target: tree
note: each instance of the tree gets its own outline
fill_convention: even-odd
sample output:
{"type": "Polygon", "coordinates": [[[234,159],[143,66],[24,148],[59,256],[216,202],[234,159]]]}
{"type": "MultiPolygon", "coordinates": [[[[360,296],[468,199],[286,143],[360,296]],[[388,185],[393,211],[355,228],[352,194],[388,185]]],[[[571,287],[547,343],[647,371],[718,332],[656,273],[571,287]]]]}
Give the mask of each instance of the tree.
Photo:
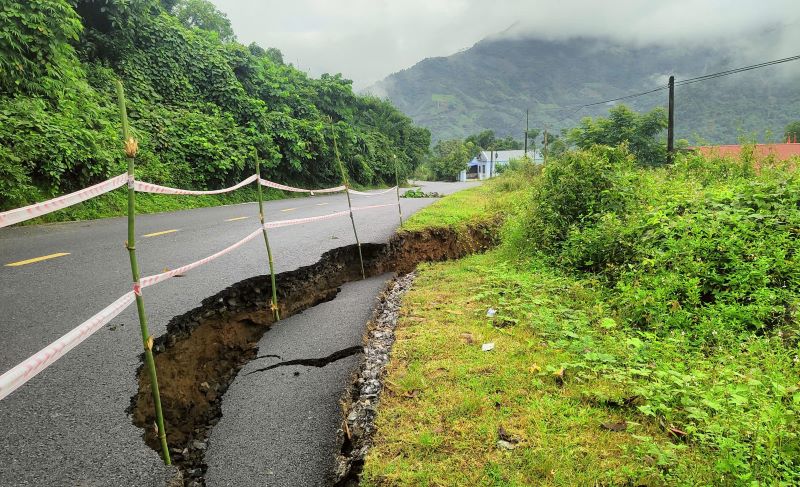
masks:
{"type": "Polygon", "coordinates": [[[468,136],[464,141],[473,144],[475,153],[473,155],[482,150],[518,150],[523,148],[523,143],[510,136],[503,138],[497,138],[493,130],[484,130],[482,132],[468,136]]]}
{"type": "Polygon", "coordinates": [[[433,155],[430,165],[435,174],[437,180],[453,180],[457,179],[459,172],[465,170],[469,161],[473,155],[475,148],[474,143],[470,141],[463,141],[459,139],[452,139],[437,142],[433,149],[433,155]]]}
{"type": "Polygon", "coordinates": [[[496,139],[495,134],[493,130],[485,130],[483,131],[466,137],[465,142],[470,142],[476,147],[476,151],[494,149],[493,145],[496,139]]]}
{"type": "Polygon", "coordinates": [[[544,140],[544,133],[542,136],[542,152],[547,158],[558,157],[567,151],[569,147],[565,136],[566,130],[562,130],[561,135],[547,131],[547,145],[545,151],[544,140]]]}
{"type": "Polygon", "coordinates": [[[235,36],[230,21],[225,13],[221,12],[209,0],[179,0],[172,9],[172,13],[187,27],[193,27],[217,33],[221,41],[226,42],[235,40],[235,36]]]}
{"type": "Polygon", "coordinates": [[[800,142],[800,121],[796,121],[787,125],[786,127],[784,136],[786,140],[792,141],[796,141],[800,142]]]}
{"type": "Polygon", "coordinates": [[[539,135],[542,132],[538,129],[534,129],[528,128],[527,135],[529,147],[528,147],[530,151],[534,151],[536,146],[536,140],[539,135]]]}
{"type": "Polygon", "coordinates": [[[283,53],[277,48],[271,47],[266,50],[266,56],[270,59],[277,64],[284,64],[283,53]]]}
{"type": "Polygon", "coordinates": [[[595,119],[588,117],[583,119],[579,126],[569,131],[567,135],[568,141],[583,149],[587,149],[595,145],[617,146],[624,143],[628,144],[630,151],[640,163],[654,165],[663,164],[666,159],[666,144],[657,138],[667,126],[667,115],[665,110],[659,107],[641,115],[624,105],[618,105],[610,110],[608,118],[599,117],[595,119]]]}

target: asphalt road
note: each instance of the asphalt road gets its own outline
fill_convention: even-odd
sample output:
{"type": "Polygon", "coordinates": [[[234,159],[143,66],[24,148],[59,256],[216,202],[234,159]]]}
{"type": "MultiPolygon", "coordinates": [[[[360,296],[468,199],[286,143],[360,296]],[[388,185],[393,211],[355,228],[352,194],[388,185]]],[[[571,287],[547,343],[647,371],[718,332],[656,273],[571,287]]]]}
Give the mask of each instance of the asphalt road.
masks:
{"type": "Polygon", "coordinates": [[[342,418],[340,400],[362,357],[358,354],[342,358],[323,367],[289,365],[253,373],[257,369],[297,359],[318,359],[350,347],[360,345],[377,296],[383,290],[390,274],[346,284],[334,300],[319,305],[278,323],[263,336],[259,343],[259,355],[275,354],[281,358],[266,358],[252,361],[243,368],[226,393],[223,403],[222,419],[212,430],[206,455],[208,486],[253,487],[261,486],[284,487],[329,486],[335,466],[336,434],[342,418]]]}
{"type": "MultiPolygon", "coordinates": [[[[98,486],[119,485],[162,485],[167,472],[156,453],[145,446],[125,411],[137,387],[135,374],[142,346],[133,305],[105,327],[0,403],[0,486],[36,485],[98,486]]],[[[130,290],[130,272],[125,244],[126,219],[117,218],[94,221],[0,229],[0,330],[3,345],[0,349],[0,372],[9,369],[130,290]],[[60,253],[69,254],[12,267],[6,265],[60,253]]],[[[143,277],[192,262],[236,242],[257,228],[257,204],[246,204],[139,216],[137,220],[137,251],[143,277]]],[[[162,335],[170,318],[197,307],[201,300],[240,280],[266,273],[267,265],[262,239],[255,239],[236,250],[178,279],[173,279],[143,290],[153,336],[162,335]]],[[[348,217],[275,229],[269,232],[278,273],[316,262],[324,251],[355,242],[348,217]]],[[[342,194],[269,202],[264,206],[268,221],[319,215],[347,209],[346,200],[342,194]]],[[[385,242],[398,225],[397,208],[387,207],[354,214],[362,242],[385,242]]],[[[425,191],[454,192],[475,183],[426,183],[425,191]]],[[[373,197],[353,196],[354,206],[393,202],[394,194],[373,197]]],[[[402,199],[403,212],[406,216],[434,201],[430,199],[402,199]]]]}

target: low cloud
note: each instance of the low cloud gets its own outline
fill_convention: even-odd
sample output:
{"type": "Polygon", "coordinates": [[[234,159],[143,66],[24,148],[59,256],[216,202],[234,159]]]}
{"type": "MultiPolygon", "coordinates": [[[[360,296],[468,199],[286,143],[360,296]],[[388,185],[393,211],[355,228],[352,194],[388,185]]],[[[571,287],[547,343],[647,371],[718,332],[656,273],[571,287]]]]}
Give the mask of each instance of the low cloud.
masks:
{"type": "Polygon", "coordinates": [[[355,88],[363,88],[393,72],[406,68],[427,57],[450,55],[490,35],[521,36],[556,40],[584,36],[598,36],[628,44],[676,44],[735,45],[743,60],[758,61],[800,54],[800,13],[795,0],[675,0],[657,3],[634,0],[610,0],[599,2],[564,0],[557,2],[538,0],[498,0],[491,2],[472,0],[338,0],[295,0],[291,2],[264,2],[260,0],[212,0],[231,20],[239,40],[282,49],[286,60],[316,76],[324,72],[339,72],[354,80],[355,88]]]}

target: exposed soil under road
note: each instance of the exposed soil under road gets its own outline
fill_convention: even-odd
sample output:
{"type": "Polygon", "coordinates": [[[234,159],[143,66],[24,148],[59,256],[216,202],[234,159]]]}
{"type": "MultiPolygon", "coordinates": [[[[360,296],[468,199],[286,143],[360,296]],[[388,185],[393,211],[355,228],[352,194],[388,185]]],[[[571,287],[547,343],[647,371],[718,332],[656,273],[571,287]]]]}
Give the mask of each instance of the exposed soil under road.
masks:
{"type": "MultiPolygon", "coordinates": [[[[221,403],[224,394],[241,368],[257,356],[257,343],[273,322],[269,304],[271,289],[269,275],[262,275],[242,281],[204,300],[200,306],[171,320],[167,327],[167,333],[156,339],[154,349],[167,435],[173,461],[180,469],[182,477],[174,479],[176,484],[194,487],[204,485],[205,464],[204,459],[208,434],[221,416],[221,403]]],[[[366,276],[374,276],[389,272],[408,273],[420,262],[449,260],[491,248],[496,242],[496,234],[499,222],[475,224],[462,232],[443,229],[398,233],[388,244],[362,244],[366,276]]],[[[351,245],[326,252],[316,264],[276,275],[280,315],[285,318],[335,297],[341,285],[361,278],[357,246],[351,245]]],[[[160,445],[154,427],[153,407],[148,374],[141,366],[138,371],[139,391],[131,400],[129,411],[135,424],[144,430],[143,436],[148,446],[158,450],[160,445]]],[[[318,362],[323,366],[338,357],[324,357],[318,362]]],[[[360,351],[342,351],[342,357],[360,351]]]]}

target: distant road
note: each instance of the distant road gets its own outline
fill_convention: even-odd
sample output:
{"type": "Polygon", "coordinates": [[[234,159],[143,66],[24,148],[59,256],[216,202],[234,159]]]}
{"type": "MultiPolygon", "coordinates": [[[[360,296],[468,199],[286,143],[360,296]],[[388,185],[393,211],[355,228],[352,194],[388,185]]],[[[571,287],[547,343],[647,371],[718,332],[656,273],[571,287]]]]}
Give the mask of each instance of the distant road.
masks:
{"type": "MultiPolygon", "coordinates": [[[[78,485],[83,486],[162,485],[166,470],[157,454],[144,445],[139,428],[134,427],[125,411],[137,387],[135,374],[142,348],[134,306],[0,403],[0,486],[78,485]]],[[[118,298],[132,287],[126,247],[126,218],[0,229],[0,332],[3,344],[0,348],[0,373],[6,371],[118,298]]],[[[137,248],[142,275],[157,273],[203,258],[233,243],[258,228],[257,204],[246,204],[137,216],[137,248]]],[[[144,295],[153,336],[163,335],[168,319],[197,307],[202,299],[244,279],[268,272],[263,240],[255,239],[235,251],[185,275],[146,289],[144,295]]],[[[270,230],[270,238],[278,273],[314,263],[326,250],[354,243],[349,217],[270,230]]],[[[268,221],[313,216],[347,209],[346,198],[342,194],[266,202],[265,209],[268,221]]],[[[396,206],[355,213],[355,219],[362,242],[386,242],[398,225],[396,206]]],[[[423,190],[452,193],[475,183],[426,183],[423,190]]],[[[353,196],[354,206],[395,202],[394,193],[373,197],[353,196]]],[[[402,199],[404,216],[436,201],[432,199],[402,199]]]]}

